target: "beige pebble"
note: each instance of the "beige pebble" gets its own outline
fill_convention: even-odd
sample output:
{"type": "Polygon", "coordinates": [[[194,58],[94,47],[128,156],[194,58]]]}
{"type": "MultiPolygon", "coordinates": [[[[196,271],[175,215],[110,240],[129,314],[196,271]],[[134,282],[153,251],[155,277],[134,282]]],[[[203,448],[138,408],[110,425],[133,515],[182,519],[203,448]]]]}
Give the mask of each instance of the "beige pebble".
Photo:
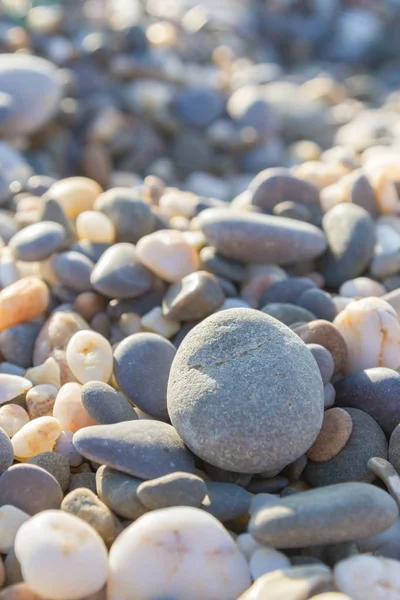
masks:
{"type": "Polygon", "coordinates": [[[58,387],[51,384],[41,384],[31,388],[26,396],[26,405],[30,418],[33,419],[43,416],[52,416],[53,412],[53,408],[58,391],[58,387]]]}
{"type": "Polygon", "coordinates": [[[390,214],[395,212],[399,201],[396,188],[393,181],[389,179],[385,172],[378,169],[374,170],[369,170],[368,168],[367,175],[368,179],[375,193],[375,197],[381,213],[384,214],[390,214]]]}
{"type": "Polygon", "coordinates": [[[175,188],[167,188],[159,201],[160,212],[169,219],[178,216],[182,216],[188,219],[192,218],[194,216],[197,198],[194,194],[187,192],[183,192],[175,188]]]}
{"type": "Polygon", "coordinates": [[[69,218],[74,219],[81,213],[92,209],[96,199],[103,191],[99,184],[89,178],[81,177],[69,177],[71,178],[62,179],[54,183],[49,189],[46,196],[59,202],[64,209],[69,218]]]}
{"type": "Polygon", "coordinates": [[[199,268],[199,259],[196,251],[186,240],[182,233],[174,230],[157,231],[141,238],[136,247],[139,260],[150,270],[163,279],[171,283],[175,283],[199,268]]]}
{"type": "Polygon", "coordinates": [[[85,211],[78,215],[76,222],[76,228],[78,236],[81,239],[87,240],[94,243],[111,243],[115,241],[115,229],[111,220],[104,214],[98,211],[91,210],[89,211],[85,211]]]}
{"type": "Polygon", "coordinates": [[[11,439],[14,451],[14,455],[17,460],[25,460],[33,457],[40,453],[52,451],[55,443],[61,432],[61,428],[57,418],[46,416],[35,419],[22,427],[11,439]]]}
{"type": "Polygon", "coordinates": [[[27,392],[32,386],[31,382],[27,378],[16,375],[13,375],[5,373],[0,373],[0,405],[10,401],[19,396],[27,392]]]}
{"type": "Polygon", "coordinates": [[[58,390],[61,384],[60,381],[60,368],[57,362],[53,357],[49,357],[45,362],[29,369],[26,371],[25,376],[35,386],[43,384],[49,384],[55,386],[58,390]]]}
{"type": "Polygon", "coordinates": [[[43,600],[42,596],[40,596],[33,591],[26,583],[18,583],[6,587],[0,591],[0,600],[43,600]]]}
{"type": "Polygon", "coordinates": [[[81,428],[98,424],[90,416],[83,405],[81,396],[82,384],[71,382],[63,385],[60,389],[57,395],[53,410],[53,416],[59,421],[61,429],[74,433],[81,428]]]}
{"type": "Polygon", "coordinates": [[[329,460],[338,454],[345,446],[351,435],[353,425],[351,417],[345,410],[337,407],[325,411],[321,430],[316,440],[307,453],[308,458],[316,462],[324,462],[329,460]]]}
{"type": "Polygon", "coordinates": [[[0,293],[0,330],[2,330],[24,322],[32,320],[41,315],[46,311],[49,303],[49,292],[47,286],[42,280],[35,277],[25,277],[3,289],[0,293]]]}
{"type": "Polygon", "coordinates": [[[360,277],[355,279],[344,282],[339,289],[339,293],[341,296],[353,298],[376,297],[380,297],[387,293],[386,289],[383,285],[376,281],[367,277],[360,277]]]}
{"type": "Polygon", "coordinates": [[[183,237],[188,244],[198,251],[200,251],[203,247],[207,245],[207,241],[202,231],[190,230],[192,231],[186,231],[182,232],[183,237]]]}
{"type": "Polygon", "coordinates": [[[161,307],[155,307],[141,318],[141,326],[143,330],[158,334],[168,339],[172,338],[180,329],[180,323],[176,321],[168,319],[163,316],[161,307]]]}
{"type": "Polygon", "coordinates": [[[16,507],[11,505],[4,505],[0,507],[0,554],[7,554],[13,550],[15,537],[21,525],[31,517],[28,514],[16,507]]]}
{"type": "Polygon", "coordinates": [[[74,310],[82,316],[85,320],[90,322],[93,317],[98,313],[106,311],[107,304],[104,298],[98,294],[94,292],[84,292],[78,295],[74,303],[74,310]]]}
{"type": "Polygon", "coordinates": [[[353,600],[346,594],[344,594],[340,592],[328,592],[320,594],[311,597],[310,600],[353,600]]]}
{"type": "Polygon", "coordinates": [[[75,377],[82,383],[86,383],[90,381],[99,381],[108,382],[112,374],[113,366],[113,354],[111,346],[107,339],[97,332],[91,331],[79,331],[72,336],[66,349],[66,357],[68,365],[75,377]]]}
{"type": "Polygon", "coordinates": [[[16,404],[11,403],[0,407],[0,426],[7,434],[11,438],[26,424],[28,423],[30,419],[28,414],[24,408],[16,404]]]}
{"type": "Polygon", "coordinates": [[[334,582],[339,591],[349,595],[354,600],[397,600],[400,596],[400,575],[399,562],[396,560],[368,555],[365,554],[351,557],[336,564],[334,570],[334,582]]]}
{"type": "Polygon", "coordinates": [[[139,314],[135,313],[124,313],[118,321],[118,325],[123,334],[126,336],[141,332],[141,318],[139,314]]]}

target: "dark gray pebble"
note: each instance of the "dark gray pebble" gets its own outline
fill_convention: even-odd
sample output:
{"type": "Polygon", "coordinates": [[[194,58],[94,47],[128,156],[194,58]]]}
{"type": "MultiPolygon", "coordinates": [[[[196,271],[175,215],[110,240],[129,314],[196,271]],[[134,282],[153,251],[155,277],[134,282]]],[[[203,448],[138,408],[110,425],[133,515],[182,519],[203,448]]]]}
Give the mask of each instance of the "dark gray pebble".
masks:
{"type": "Polygon", "coordinates": [[[314,288],[316,289],[309,289],[302,293],[297,300],[296,304],[310,311],[315,315],[317,319],[321,319],[332,322],[337,314],[337,308],[330,294],[320,289],[314,288]]]}
{"type": "Polygon", "coordinates": [[[138,488],[143,480],[125,474],[104,465],[96,471],[96,487],[99,498],[113,511],[118,515],[127,519],[136,519],[148,511],[139,500],[137,494],[138,488]]]}
{"type": "Polygon", "coordinates": [[[302,221],[307,222],[312,222],[312,214],[308,207],[302,204],[288,200],[275,205],[272,212],[276,216],[284,217],[302,221]]]}
{"type": "Polygon", "coordinates": [[[60,282],[75,292],[81,292],[90,291],[92,288],[90,277],[94,266],[93,262],[82,254],[74,251],[68,251],[57,255],[54,259],[52,264],[56,275],[60,282]]]}
{"type": "Polygon", "coordinates": [[[176,506],[188,506],[199,507],[207,492],[205,481],[196,475],[182,472],[176,472],[171,474],[155,479],[141,483],[137,491],[137,495],[140,502],[147,508],[151,510],[176,506]]]}
{"type": "Polygon", "coordinates": [[[14,459],[14,453],[12,444],[9,437],[5,431],[0,427],[0,474],[7,470],[12,464],[14,459]]]}
{"type": "Polygon", "coordinates": [[[40,215],[40,221],[48,221],[53,222],[59,225],[64,229],[65,239],[65,245],[67,246],[76,241],[77,236],[75,228],[71,220],[67,216],[61,204],[55,200],[48,198],[44,204],[43,209],[40,215]]]}
{"type": "Polygon", "coordinates": [[[70,480],[68,488],[68,492],[80,488],[86,488],[90,490],[94,493],[96,493],[96,477],[95,473],[89,472],[82,472],[78,473],[72,474],[70,480]]]}
{"type": "Polygon", "coordinates": [[[0,332],[0,351],[4,358],[9,362],[24,368],[32,366],[34,344],[42,325],[40,322],[30,321],[4,330],[0,332]]]}
{"type": "Polygon", "coordinates": [[[117,242],[123,242],[136,243],[143,236],[153,232],[154,216],[148,204],[136,197],[134,191],[128,188],[115,188],[104,193],[96,200],[94,208],[102,212],[108,216],[114,224],[117,242]]]}
{"type": "Polygon", "coordinates": [[[221,94],[216,91],[206,88],[192,88],[184,89],[179,93],[174,102],[175,109],[178,116],[187,124],[202,128],[208,126],[214,121],[220,117],[224,109],[224,100],[221,94]]]}
{"type": "Polygon", "coordinates": [[[29,459],[27,463],[36,465],[43,468],[53,476],[57,480],[60,485],[62,490],[65,491],[68,487],[70,479],[70,468],[68,459],[64,456],[56,452],[43,452],[29,459]]]}
{"type": "Polygon", "coordinates": [[[118,320],[124,313],[136,313],[142,316],[150,311],[154,308],[160,306],[164,297],[166,288],[166,284],[159,279],[155,279],[153,286],[149,291],[135,298],[121,299],[114,299],[110,301],[107,307],[107,314],[114,320],[118,320]]]}
{"type": "Polygon", "coordinates": [[[201,263],[201,268],[214,274],[215,275],[237,283],[243,282],[246,277],[246,270],[242,263],[224,257],[217,252],[215,248],[208,246],[201,249],[199,255],[201,263]]]}
{"type": "Polygon", "coordinates": [[[400,423],[393,431],[390,438],[389,445],[389,461],[400,475],[400,423]]]}
{"type": "Polygon", "coordinates": [[[253,476],[251,474],[234,472],[225,470],[205,462],[204,463],[204,467],[208,476],[214,481],[224,483],[233,483],[239,485],[243,487],[247,487],[251,480],[253,476]]]}
{"type": "Polygon", "coordinates": [[[285,201],[291,201],[302,204],[309,205],[318,204],[319,198],[319,192],[317,187],[305,180],[299,179],[292,175],[288,169],[280,168],[271,168],[260,172],[250,183],[249,189],[252,193],[252,204],[261,208],[266,212],[271,212],[274,207],[278,204],[285,201]]]}
{"type": "Polygon", "coordinates": [[[377,218],[379,216],[380,212],[379,206],[376,199],[376,196],[371,184],[365,174],[361,172],[352,183],[349,194],[349,198],[352,203],[360,206],[370,213],[373,218],[377,218]]]}
{"type": "Polygon", "coordinates": [[[30,464],[17,464],[6,470],[0,477],[0,506],[8,504],[13,505],[31,515],[49,509],[58,509],[63,499],[63,492],[57,480],[46,470],[38,466],[30,464]]]}
{"type": "Polygon", "coordinates": [[[259,301],[259,306],[263,306],[267,304],[279,302],[283,303],[296,304],[301,295],[307,290],[316,288],[316,284],[311,279],[304,277],[290,277],[288,278],[274,283],[267,288],[262,294],[259,301]]]}
{"type": "Polygon", "coordinates": [[[16,259],[23,261],[39,261],[44,260],[54,253],[62,248],[66,239],[65,229],[59,224],[51,221],[46,221],[33,224],[26,227],[14,235],[10,241],[9,245],[16,259]]]}
{"type": "Polygon", "coordinates": [[[170,286],[164,298],[162,306],[162,311],[164,316],[170,319],[178,321],[188,321],[202,319],[208,316],[221,307],[225,299],[223,292],[215,276],[205,271],[197,271],[184,277],[177,283],[170,286]]]}
{"type": "Polygon", "coordinates": [[[133,407],[122,394],[106,383],[96,381],[92,381],[83,385],[82,390],[82,403],[92,418],[100,424],[108,424],[117,423],[125,421],[136,420],[138,417],[133,407]]]}
{"type": "Polygon", "coordinates": [[[207,488],[207,494],[202,503],[201,507],[207,512],[211,514],[221,521],[228,521],[245,515],[249,511],[251,496],[243,487],[230,483],[224,483],[208,481],[206,484],[207,488]]]}
{"type": "Polygon", "coordinates": [[[85,256],[90,259],[93,263],[97,263],[98,261],[105,252],[107,250],[113,245],[109,243],[95,243],[88,240],[80,240],[70,246],[70,250],[77,252],[85,256]]]}

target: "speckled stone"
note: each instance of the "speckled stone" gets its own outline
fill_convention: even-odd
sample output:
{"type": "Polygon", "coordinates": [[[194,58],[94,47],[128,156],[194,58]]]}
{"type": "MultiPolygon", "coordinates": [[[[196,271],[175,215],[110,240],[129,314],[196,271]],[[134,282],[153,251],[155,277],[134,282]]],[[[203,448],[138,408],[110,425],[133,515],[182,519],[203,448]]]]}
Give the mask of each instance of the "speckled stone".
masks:
{"type": "Polygon", "coordinates": [[[370,483],[375,479],[375,475],[369,470],[367,464],[369,459],[373,457],[387,458],[388,446],[384,433],[375,420],[368,414],[360,410],[352,408],[345,408],[351,417],[353,424],[352,433],[346,445],[338,454],[328,461],[321,463],[316,463],[310,460],[304,471],[304,480],[314,487],[318,487],[336,483],[351,482],[363,482],[370,483]]]}
{"type": "Polygon", "coordinates": [[[311,352],[318,365],[324,386],[329,383],[333,375],[335,366],[333,358],[331,353],[327,349],[322,346],[318,344],[307,344],[308,348],[311,352]]]}
{"type": "Polygon", "coordinates": [[[297,304],[297,301],[305,291],[316,288],[315,283],[310,279],[306,277],[290,277],[281,281],[277,281],[268,286],[261,295],[259,301],[259,307],[269,303],[282,303],[297,304]]]}
{"type": "Polygon", "coordinates": [[[340,452],[345,446],[350,437],[352,431],[353,425],[351,417],[348,412],[337,407],[327,410],[324,414],[324,418],[321,430],[315,442],[307,452],[308,458],[315,462],[324,462],[330,460],[340,452]]]}
{"type": "Polygon", "coordinates": [[[143,481],[120,472],[103,465],[96,471],[96,491],[101,501],[105,503],[108,507],[118,515],[127,519],[136,519],[147,512],[148,509],[142,504],[138,498],[137,493],[138,488],[143,481]]]}
{"type": "Polygon", "coordinates": [[[27,463],[41,467],[51,474],[58,482],[62,490],[64,491],[68,488],[70,477],[70,471],[68,459],[56,452],[43,452],[29,459],[27,463]]]}
{"type": "Polygon", "coordinates": [[[90,279],[94,264],[91,260],[80,253],[73,251],[68,251],[60,254],[55,257],[52,264],[56,275],[60,282],[71,289],[77,292],[81,292],[90,291],[92,287],[90,279]]]}
{"type": "Polygon", "coordinates": [[[295,328],[294,331],[306,344],[318,344],[328,349],[333,357],[335,365],[334,375],[344,372],[347,364],[347,346],[344,338],[335,326],[330,322],[323,320],[317,320],[312,322],[295,328]]]}
{"type": "Polygon", "coordinates": [[[34,345],[37,337],[41,328],[41,322],[32,321],[27,323],[22,323],[13,327],[7,328],[0,332],[0,350],[5,360],[22,367],[27,368],[32,365],[34,345]]]}
{"type": "Polygon", "coordinates": [[[263,263],[272,263],[282,265],[299,262],[315,258],[324,252],[326,245],[325,236],[320,230],[312,225],[290,219],[241,211],[242,212],[219,208],[204,210],[197,218],[200,226],[210,245],[214,246],[223,256],[242,262],[263,263]]]}
{"type": "Polygon", "coordinates": [[[199,507],[207,493],[207,488],[205,482],[201,478],[196,475],[182,472],[177,472],[155,479],[141,483],[138,488],[137,492],[137,496],[140,502],[148,509],[152,510],[174,506],[188,506],[199,507]]]}
{"type": "Polygon", "coordinates": [[[17,260],[26,261],[39,261],[47,259],[50,255],[62,248],[65,243],[66,237],[65,230],[60,224],[49,221],[45,221],[30,225],[19,231],[13,236],[8,245],[12,250],[14,256],[17,260]]]}
{"type": "Polygon", "coordinates": [[[257,579],[253,585],[243,594],[237,600],[306,600],[311,597],[314,598],[313,594],[331,588],[332,578],[331,570],[326,565],[313,565],[297,566],[286,569],[273,571],[264,575],[257,579]]]}
{"type": "Polygon", "coordinates": [[[395,427],[390,437],[389,446],[389,460],[399,474],[400,472],[400,424],[395,427]]]}
{"type": "Polygon", "coordinates": [[[332,485],[292,495],[282,499],[277,499],[275,503],[260,509],[254,514],[250,522],[249,531],[254,538],[261,543],[280,548],[292,548],[322,544],[330,544],[354,540],[379,533],[391,526],[397,519],[399,510],[395,502],[387,492],[369,484],[352,482],[336,485],[332,485]]]}
{"type": "Polygon", "coordinates": [[[225,297],[221,288],[215,276],[205,271],[198,271],[183,278],[180,282],[170,286],[164,298],[162,306],[163,314],[167,318],[180,321],[187,321],[205,318],[215,311],[223,304],[225,297]]]}
{"type": "Polygon", "coordinates": [[[85,384],[82,388],[82,403],[89,414],[98,424],[102,425],[134,420],[137,420],[137,415],[133,407],[123,395],[111,386],[103,382],[97,381],[92,381],[85,384]]]}
{"type": "Polygon", "coordinates": [[[142,237],[152,232],[155,218],[148,204],[139,199],[136,192],[129,188],[121,188],[117,187],[109,190],[101,194],[97,199],[94,206],[95,210],[99,210],[108,216],[113,223],[115,228],[117,242],[124,242],[135,243],[142,237]]]}
{"type": "Polygon", "coordinates": [[[146,412],[159,419],[168,420],[167,401],[167,386],[171,365],[176,353],[174,346],[167,340],[159,335],[152,333],[138,333],[127,337],[119,344],[114,354],[114,375],[120,389],[130,400],[134,404],[146,412]]]}
{"type": "Polygon", "coordinates": [[[208,463],[204,462],[204,467],[207,474],[212,481],[220,482],[225,483],[234,483],[243,487],[247,487],[252,479],[252,474],[242,473],[231,471],[224,470],[214,466],[208,463]]]}
{"type": "Polygon", "coordinates": [[[7,433],[0,427],[0,474],[7,470],[12,464],[14,459],[14,455],[13,446],[7,433]]]}
{"type": "Polygon", "coordinates": [[[315,315],[308,310],[297,305],[277,302],[278,303],[269,303],[262,307],[261,311],[270,316],[278,320],[288,326],[292,325],[294,323],[302,322],[307,323],[316,319],[315,315]]]}
{"type": "Polygon", "coordinates": [[[337,314],[337,308],[330,294],[319,289],[308,289],[296,300],[298,305],[310,311],[315,315],[317,319],[321,319],[329,321],[333,321],[337,314]]]}
{"type": "Polygon", "coordinates": [[[260,172],[252,181],[249,186],[249,189],[252,193],[252,204],[259,207],[266,212],[270,212],[278,204],[284,201],[294,201],[307,206],[317,205],[319,200],[319,192],[317,187],[305,180],[300,179],[292,175],[288,169],[280,168],[271,168],[260,172]]]}
{"type": "Polygon", "coordinates": [[[89,490],[94,493],[96,493],[96,474],[92,472],[81,472],[72,474],[70,480],[68,488],[68,492],[72,491],[79,488],[85,488],[89,490]]]}
{"type": "Polygon", "coordinates": [[[362,410],[372,416],[378,423],[388,438],[400,421],[400,375],[395,370],[380,367],[364,370],[342,379],[335,384],[337,405],[351,407],[362,410]]]}
{"type": "Polygon", "coordinates": [[[225,278],[236,283],[239,283],[244,281],[246,277],[246,269],[240,262],[228,259],[219,254],[216,249],[210,246],[208,246],[201,249],[199,255],[201,264],[201,268],[212,273],[217,276],[225,278]]]}
{"type": "Polygon", "coordinates": [[[263,313],[250,309],[239,308],[219,312],[205,320],[188,333],[179,348],[172,365],[168,386],[168,411],[172,422],[188,446],[205,461],[221,468],[246,473],[257,473],[267,470],[281,469],[304,453],[314,441],[322,424],[323,410],[323,388],[318,366],[308,350],[288,328],[263,313]],[[301,436],[297,436],[292,426],[293,420],[297,421],[301,436]],[[243,417],[243,398],[246,398],[246,418],[243,417]]]}
{"type": "Polygon", "coordinates": [[[206,483],[207,489],[207,494],[204,499],[201,506],[204,510],[217,518],[222,522],[238,518],[246,514],[250,507],[250,502],[251,496],[244,488],[233,483],[226,483],[209,481],[206,483]]]}
{"type": "Polygon", "coordinates": [[[192,473],[194,469],[193,459],[173,427],[158,421],[138,420],[109,425],[102,425],[83,428],[74,435],[73,442],[79,452],[85,457],[101,464],[105,464],[120,471],[142,479],[152,479],[178,470],[192,473]]]}
{"type": "Polygon", "coordinates": [[[7,504],[13,505],[31,515],[47,509],[58,509],[63,498],[63,494],[60,486],[56,479],[48,472],[44,469],[38,466],[30,464],[18,464],[11,467],[0,476],[0,506],[7,504]]]}

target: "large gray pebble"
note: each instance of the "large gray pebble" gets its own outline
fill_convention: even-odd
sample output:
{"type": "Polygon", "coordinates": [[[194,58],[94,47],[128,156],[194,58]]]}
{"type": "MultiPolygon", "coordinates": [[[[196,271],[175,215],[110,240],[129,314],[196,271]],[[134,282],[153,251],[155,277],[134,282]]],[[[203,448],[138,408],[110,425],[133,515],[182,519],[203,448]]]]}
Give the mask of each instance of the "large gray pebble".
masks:
{"type": "Polygon", "coordinates": [[[207,512],[211,514],[221,521],[228,521],[245,515],[249,511],[251,497],[249,493],[242,487],[233,483],[226,483],[207,481],[207,494],[202,503],[202,508],[207,512]]]}
{"type": "Polygon", "coordinates": [[[106,250],[99,260],[94,269],[91,276],[91,282],[95,290],[104,295],[113,298],[133,298],[141,295],[150,290],[154,281],[154,276],[146,267],[141,264],[137,258],[135,247],[131,244],[125,243],[120,243],[113,246],[106,250]]]}
{"type": "Polygon", "coordinates": [[[168,411],[173,424],[190,449],[204,460],[223,469],[247,473],[258,473],[282,468],[306,452],[317,436],[321,427],[323,415],[323,388],[318,366],[303,342],[289,329],[274,319],[256,310],[239,308],[219,312],[209,317],[189,332],[180,346],[172,365],[168,387],[168,411]]]}
{"type": "Polygon", "coordinates": [[[153,214],[148,204],[138,198],[134,190],[127,188],[113,188],[102,194],[98,197],[95,203],[94,208],[104,213],[110,218],[114,225],[116,232],[116,238],[118,242],[126,242],[135,243],[142,237],[152,232],[155,219],[153,214]]]}
{"type": "Polygon", "coordinates": [[[398,517],[399,510],[393,498],[386,492],[374,486],[363,483],[343,483],[292,495],[281,499],[257,511],[251,519],[249,530],[255,539],[264,544],[280,548],[292,548],[322,544],[328,544],[355,540],[380,533],[392,525],[398,517]]]}
{"type": "Polygon", "coordinates": [[[83,385],[82,390],[82,403],[90,415],[97,423],[101,425],[117,423],[134,420],[138,418],[134,408],[122,394],[106,383],[97,381],[91,381],[83,385]]]}
{"type": "Polygon", "coordinates": [[[136,519],[149,510],[142,504],[138,498],[137,493],[138,488],[143,481],[120,472],[103,465],[96,471],[96,488],[99,498],[112,510],[119,516],[129,519],[136,519]]]}
{"type": "Polygon", "coordinates": [[[138,333],[127,337],[117,347],[114,354],[114,375],[121,391],[139,408],[156,418],[163,420],[168,420],[167,401],[167,386],[171,365],[176,353],[175,347],[167,340],[159,335],[151,333],[138,333]]]}
{"type": "Polygon", "coordinates": [[[34,345],[41,328],[42,324],[34,321],[30,322],[24,323],[3,330],[0,334],[0,351],[4,358],[9,362],[27,369],[32,365],[34,345]]]}
{"type": "Polygon", "coordinates": [[[57,480],[48,472],[44,469],[38,466],[30,464],[18,464],[12,466],[3,473],[0,478],[0,506],[11,504],[24,511],[32,515],[44,510],[51,509],[58,509],[63,499],[63,492],[57,480]]]}
{"type": "Polygon", "coordinates": [[[62,284],[77,292],[81,292],[90,291],[92,288],[90,279],[94,264],[90,259],[79,253],[74,251],[68,251],[57,255],[54,259],[52,264],[55,274],[62,284]]]}
{"type": "Polygon", "coordinates": [[[142,504],[151,510],[175,506],[188,506],[199,507],[207,492],[205,481],[196,475],[180,472],[176,472],[162,477],[141,483],[137,491],[137,495],[142,504]]]}
{"type": "Polygon", "coordinates": [[[0,474],[7,470],[12,464],[14,459],[14,453],[12,444],[9,437],[5,431],[0,427],[0,474]]]}
{"type": "Polygon", "coordinates": [[[64,229],[60,224],[49,221],[32,224],[17,232],[10,241],[9,245],[16,259],[27,262],[44,260],[54,253],[62,248],[66,239],[66,234],[64,229]]]}
{"type": "Polygon", "coordinates": [[[177,471],[194,472],[194,462],[192,456],[175,430],[171,425],[153,420],[137,420],[109,425],[92,426],[81,429],[74,435],[73,442],[79,453],[88,459],[109,466],[122,472],[143,479],[151,479],[177,471]]]}
{"type": "Polygon", "coordinates": [[[326,241],[323,232],[314,226],[306,223],[284,218],[247,212],[242,212],[225,209],[207,209],[198,215],[198,222],[210,245],[214,246],[223,256],[247,263],[272,263],[282,265],[300,262],[314,258],[322,254],[326,247],[326,241]]]}

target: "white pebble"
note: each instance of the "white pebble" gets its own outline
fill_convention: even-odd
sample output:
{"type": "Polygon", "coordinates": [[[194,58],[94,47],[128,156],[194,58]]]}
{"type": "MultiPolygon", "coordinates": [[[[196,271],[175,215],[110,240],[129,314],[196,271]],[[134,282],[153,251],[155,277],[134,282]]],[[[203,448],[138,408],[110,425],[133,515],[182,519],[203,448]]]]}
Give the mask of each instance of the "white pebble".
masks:
{"type": "Polygon", "coordinates": [[[16,507],[11,505],[3,505],[0,509],[0,553],[6,554],[13,550],[15,537],[21,525],[31,517],[28,514],[16,507]]]}
{"type": "Polygon", "coordinates": [[[12,400],[18,396],[25,393],[32,387],[32,383],[27,379],[23,377],[16,375],[6,374],[0,373],[0,404],[3,404],[12,400]]]}
{"type": "Polygon", "coordinates": [[[66,351],[66,357],[69,367],[76,378],[83,384],[92,381],[99,381],[108,382],[112,374],[113,364],[113,355],[111,346],[107,339],[95,331],[83,330],[75,333],[69,341],[66,351]]]}
{"type": "Polygon", "coordinates": [[[251,557],[258,549],[262,548],[262,545],[255,540],[251,534],[247,533],[243,533],[237,537],[236,541],[240,550],[245,557],[249,561],[251,557]]]}
{"type": "Polygon", "coordinates": [[[76,222],[76,227],[78,236],[80,239],[84,239],[94,243],[111,243],[115,241],[115,229],[113,223],[106,215],[98,211],[85,211],[78,215],[76,222]]]}
{"type": "Polygon", "coordinates": [[[11,441],[14,449],[14,456],[18,459],[28,459],[44,452],[52,451],[55,443],[61,433],[61,429],[58,420],[53,417],[46,416],[37,418],[23,426],[13,437],[11,441]]]}
{"type": "Polygon", "coordinates": [[[172,338],[180,329],[180,323],[176,321],[167,318],[163,316],[161,307],[155,307],[141,318],[141,326],[143,330],[158,334],[168,339],[172,338]]]}
{"type": "Polygon", "coordinates": [[[289,568],[291,564],[288,558],[282,553],[273,548],[263,547],[255,551],[251,557],[250,562],[250,568],[253,581],[265,574],[276,570],[289,568]]]}
{"type": "Polygon", "coordinates": [[[260,493],[253,496],[251,500],[249,512],[252,517],[255,512],[265,507],[276,503],[277,498],[279,498],[279,495],[272,494],[266,493],[260,493]]]}
{"type": "Polygon", "coordinates": [[[354,600],[398,600],[400,597],[400,575],[399,562],[395,560],[367,555],[360,555],[338,562],[334,569],[334,579],[336,587],[342,592],[346,593],[354,600]]]}
{"type": "Polygon", "coordinates": [[[250,586],[251,581],[249,569],[245,558],[239,550],[236,543],[218,520],[200,509],[188,507],[174,507],[150,512],[141,517],[121,533],[112,546],[109,559],[110,573],[108,585],[108,600],[120,600],[124,599],[151,600],[158,598],[172,598],[176,600],[234,600],[250,586]]]}
{"type": "Polygon", "coordinates": [[[34,386],[42,384],[50,384],[56,386],[57,389],[59,389],[61,384],[61,379],[60,368],[57,362],[53,357],[49,357],[45,362],[37,366],[27,370],[25,374],[26,378],[31,381],[34,386]]]}
{"type": "Polygon", "coordinates": [[[367,277],[360,277],[344,282],[339,289],[339,294],[345,297],[355,298],[378,297],[382,296],[387,293],[386,289],[383,285],[376,281],[367,277]]]}
{"type": "Polygon", "coordinates": [[[0,407],[0,426],[7,434],[11,438],[26,424],[30,421],[28,413],[19,405],[10,403],[0,407]]]}
{"type": "Polygon", "coordinates": [[[23,573],[24,580],[35,593],[46,598],[51,598],[55,600],[77,600],[95,593],[103,587],[107,578],[107,549],[102,539],[92,527],[81,519],[71,514],[58,510],[48,510],[35,515],[19,528],[15,542],[15,552],[23,573]]]}

